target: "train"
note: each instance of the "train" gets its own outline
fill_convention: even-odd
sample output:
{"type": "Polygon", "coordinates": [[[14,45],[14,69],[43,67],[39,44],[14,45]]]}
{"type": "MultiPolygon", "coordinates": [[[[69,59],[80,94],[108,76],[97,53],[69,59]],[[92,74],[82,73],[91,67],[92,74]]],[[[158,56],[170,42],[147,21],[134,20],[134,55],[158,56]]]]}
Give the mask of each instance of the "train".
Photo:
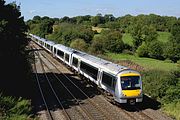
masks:
{"type": "Polygon", "coordinates": [[[141,74],[137,71],[124,66],[119,65],[111,62],[92,55],[86,53],[60,44],[58,44],[54,42],[37,36],[32,34],[29,34],[30,38],[36,43],[40,46],[42,47],[52,54],[53,56],[54,57],[58,59],[78,73],[83,76],[89,81],[90,81],[95,84],[99,88],[110,95],[111,95],[113,100],[117,103],[127,103],[133,105],[137,103],[142,103],[143,99],[142,81],[141,74]]]}

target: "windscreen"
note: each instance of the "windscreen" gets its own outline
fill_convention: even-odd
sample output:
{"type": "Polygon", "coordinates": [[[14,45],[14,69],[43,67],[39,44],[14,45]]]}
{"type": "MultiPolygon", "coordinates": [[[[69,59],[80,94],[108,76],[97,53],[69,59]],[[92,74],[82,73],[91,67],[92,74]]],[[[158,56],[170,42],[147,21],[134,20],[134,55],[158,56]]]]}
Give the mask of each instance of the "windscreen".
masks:
{"type": "Polygon", "coordinates": [[[121,82],[122,90],[133,90],[140,89],[140,77],[138,76],[125,76],[121,77],[121,82]]]}

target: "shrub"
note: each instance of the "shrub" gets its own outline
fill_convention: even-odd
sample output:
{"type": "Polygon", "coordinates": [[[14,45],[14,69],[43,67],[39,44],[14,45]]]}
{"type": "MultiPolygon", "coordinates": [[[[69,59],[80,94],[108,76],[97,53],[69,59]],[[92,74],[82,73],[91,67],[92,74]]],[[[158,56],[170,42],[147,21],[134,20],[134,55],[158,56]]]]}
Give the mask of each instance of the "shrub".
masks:
{"type": "Polygon", "coordinates": [[[158,41],[152,41],[152,42],[148,44],[148,53],[149,57],[157,59],[163,59],[163,53],[162,44],[158,41]]]}
{"type": "Polygon", "coordinates": [[[137,55],[140,57],[148,57],[148,48],[146,44],[144,42],[141,46],[140,45],[136,51],[137,55]]]}
{"type": "Polygon", "coordinates": [[[88,46],[86,42],[82,39],[76,39],[72,41],[70,45],[70,47],[77,49],[77,50],[86,51],[88,46]]]}
{"type": "Polygon", "coordinates": [[[167,63],[172,63],[172,60],[168,59],[167,59],[165,60],[163,61],[167,63]]]}
{"type": "Polygon", "coordinates": [[[177,70],[178,71],[168,72],[164,72],[155,70],[151,70],[151,71],[144,72],[143,79],[144,89],[145,93],[146,93],[153,97],[154,98],[159,99],[165,103],[172,102],[180,99],[180,75],[179,77],[180,72],[177,70]]]}
{"type": "Polygon", "coordinates": [[[104,42],[104,37],[102,36],[95,36],[93,39],[91,44],[89,48],[89,52],[93,54],[103,54],[105,51],[103,47],[104,47],[104,43],[103,40],[104,42]]]}
{"type": "Polygon", "coordinates": [[[3,114],[2,115],[3,118],[7,119],[7,118],[11,120],[15,120],[16,119],[21,120],[29,118],[29,116],[31,112],[31,104],[29,100],[26,100],[21,98],[17,99],[12,97],[6,97],[1,94],[0,95],[0,110],[1,110],[3,114]]]}

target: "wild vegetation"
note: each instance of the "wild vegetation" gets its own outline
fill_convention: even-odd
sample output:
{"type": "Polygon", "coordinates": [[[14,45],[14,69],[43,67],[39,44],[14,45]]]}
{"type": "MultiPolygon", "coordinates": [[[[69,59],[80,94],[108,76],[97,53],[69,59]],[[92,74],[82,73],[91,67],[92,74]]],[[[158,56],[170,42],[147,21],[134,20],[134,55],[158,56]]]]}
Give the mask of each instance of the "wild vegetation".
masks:
{"type": "Polygon", "coordinates": [[[31,87],[29,78],[30,78],[31,68],[29,62],[29,57],[30,57],[27,51],[26,50],[26,46],[28,45],[28,41],[25,34],[27,27],[25,24],[23,17],[21,17],[20,6],[18,6],[14,3],[7,4],[6,5],[4,0],[0,0],[0,38],[1,42],[0,47],[0,64],[1,68],[0,83],[0,119],[25,119],[29,118],[29,116],[31,109],[29,100],[25,100],[25,97],[30,97],[29,91],[31,87]],[[23,96],[21,97],[19,99],[19,96],[23,96]]]}
{"type": "Polygon", "coordinates": [[[159,100],[162,104],[164,110],[170,114],[176,116],[177,119],[180,119],[176,113],[180,112],[178,108],[180,101],[180,80],[179,76],[180,58],[180,19],[175,17],[163,16],[153,14],[147,15],[139,15],[137,16],[127,15],[120,17],[115,17],[111,14],[104,15],[100,14],[95,15],[97,16],[92,16],[88,15],[84,16],[78,16],[70,18],[66,16],[62,18],[54,18],[35,16],[32,20],[28,20],[26,24],[30,27],[29,32],[40,36],[77,49],[99,56],[112,61],[116,63],[130,67],[137,70],[141,72],[143,76],[144,90],[145,92],[154,98],[159,100]],[[174,112],[168,112],[167,109],[171,107],[174,106],[174,112]],[[47,24],[43,24],[44,21],[47,24]],[[42,31],[41,28],[45,28],[42,31]]]}

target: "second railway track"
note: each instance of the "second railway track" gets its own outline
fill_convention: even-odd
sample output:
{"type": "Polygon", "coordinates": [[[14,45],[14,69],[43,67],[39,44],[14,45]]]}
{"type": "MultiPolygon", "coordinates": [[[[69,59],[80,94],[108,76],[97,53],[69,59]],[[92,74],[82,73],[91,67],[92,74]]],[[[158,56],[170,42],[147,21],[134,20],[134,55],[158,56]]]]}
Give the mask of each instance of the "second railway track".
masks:
{"type": "MultiPolygon", "coordinates": [[[[74,82],[69,82],[70,80],[66,75],[62,73],[60,73],[64,75],[59,78],[49,67],[40,57],[40,56],[42,57],[44,56],[40,53],[38,53],[39,58],[42,63],[41,64],[42,66],[44,65],[48,70],[48,71],[52,73],[51,76],[51,78],[45,74],[46,79],[47,79],[49,84],[51,84],[51,89],[56,89],[57,92],[58,91],[62,92],[62,90],[57,90],[58,89],[64,87],[65,90],[66,88],[66,93],[64,90],[63,93],[65,95],[60,95],[63,96],[68,96],[68,93],[72,98],[72,99],[75,103],[79,105],[80,109],[79,111],[83,112],[82,115],[86,115],[82,117],[87,117],[83,119],[95,119],[99,120],[103,119],[110,120],[109,116],[106,115],[96,104],[92,102],[88,96],[79,88],[74,84],[72,83],[74,82]],[[58,87],[53,87],[54,85],[49,81],[53,79],[53,80],[55,79],[59,81],[59,83],[60,83],[58,87]],[[82,101],[78,99],[76,99],[81,97],[85,97],[82,99],[89,99],[85,102],[82,102],[82,101]],[[63,82],[62,77],[65,77],[63,78],[69,81],[67,83],[63,82]]],[[[71,103],[67,103],[67,97],[66,100],[62,100],[65,104],[69,104],[71,103]]],[[[55,90],[52,90],[55,95],[55,90]]],[[[45,69],[42,67],[44,70],[43,71],[45,72],[45,69]]],[[[72,118],[70,117],[69,117],[70,119],[72,118]]],[[[57,86],[57,82],[56,85],[56,86],[57,86]]],[[[60,101],[59,99],[58,101],[60,101]]],[[[52,64],[53,66],[53,63],[52,64]]]]}
{"type": "MultiPolygon", "coordinates": [[[[136,120],[134,119],[145,120],[151,120],[153,119],[152,115],[147,115],[147,113],[137,107],[129,107],[129,109],[133,109],[133,111],[130,110],[130,111],[126,109],[121,106],[112,107],[111,109],[116,110],[118,112],[116,113],[111,113],[111,110],[109,110],[109,108],[105,106],[101,106],[101,104],[107,104],[108,106],[112,104],[109,104],[109,102],[105,101],[104,98],[99,97],[95,97],[95,99],[91,99],[89,96],[87,90],[85,93],[84,91],[81,87],[77,85],[79,83],[74,83],[73,78],[80,78],[76,75],[74,75],[74,73],[68,70],[68,68],[63,65],[53,58],[51,54],[49,54],[43,50],[41,50],[39,54],[41,55],[42,61],[43,64],[49,73],[51,73],[51,78],[55,79],[59,82],[54,84],[59,84],[59,87],[54,89],[65,88],[63,89],[68,89],[65,93],[73,98],[70,99],[74,102],[74,106],[77,105],[78,110],[77,114],[81,114],[82,118],[85,119],[117,119],[122,120],[127,119],[136,120]],[[120,117],[116,117],[114,116],[119,116],[116,114],[120,114],[120,117]]],[[[68,106],[71,106],[67,101],[68,106]]],[[[36,45],[34,45],[37,47],[40,47],[36,45]]],[[[56,91],[60,91],[62,90],[58,90],[56,91]]],[[[81,81],[83,80],[78,80],[81,81]]]]}

